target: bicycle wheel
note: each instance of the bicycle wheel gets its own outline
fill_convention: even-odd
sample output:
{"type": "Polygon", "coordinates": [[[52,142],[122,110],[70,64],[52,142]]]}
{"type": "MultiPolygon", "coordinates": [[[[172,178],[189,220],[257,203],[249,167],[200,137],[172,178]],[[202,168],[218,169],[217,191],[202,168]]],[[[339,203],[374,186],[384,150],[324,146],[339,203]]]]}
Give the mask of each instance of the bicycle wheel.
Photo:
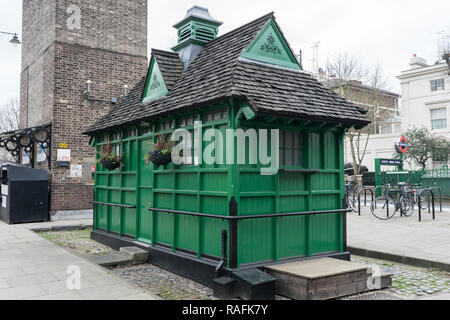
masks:
{"type": "Polygon", "coordinates": [[[427,210],[428,208],[428,201],[427,196],[420,196],[420,197],[417,194],[416,197],[417,206],[419,206],[419,198],[420,198],[421,208],[423,210],[427,210]]]}
{"type": "Polygon", "coordinates": [[[358,199],[358,189],[356,186],[353,191],[349,194],[348,201],[349,207],[353,212],[358,213],[359,204],[358,199]]]}
{"type": "Polygon", "coordinates": [[[388,220],[392,218],[395,214],[397,210],[397,205],[393,199],[391,197],[387,196],[380,196],[375,199],[371,204],[370,208],[373,215],[377,218],[381,220],[388,220]]]}
{"type": "Polygon", "coordinates": [[[399,204],[400,210],[403,215],[407,217],[409,217],[413,214],[414,210],[414,201],[412,197],[408,195],[402,195],[399,200],[399,204]]]}

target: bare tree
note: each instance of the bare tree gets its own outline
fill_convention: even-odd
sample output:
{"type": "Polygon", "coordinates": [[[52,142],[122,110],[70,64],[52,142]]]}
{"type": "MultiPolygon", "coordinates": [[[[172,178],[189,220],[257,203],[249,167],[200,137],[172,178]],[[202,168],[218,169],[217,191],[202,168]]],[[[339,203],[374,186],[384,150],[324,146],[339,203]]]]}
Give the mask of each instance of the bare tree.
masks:
{"type": "Polygon", "coordinates": [[[337,93],[342,97],[350,101],[357,103],[366,109],[368,119],[373,123],[362,129],[358,129],[352,128],[348,130],[347,135],[349,141],[353,163],[355,176],[360,174],[360,170],[367,151],[369,140],[371,135],[377,132],[380,120],[384,121],[390,114],[380,115],[380,108],[382,104],[382,95],[380,89],[385,89],[388,83],[387,79],[384,75],[380,66],[378,65],[371,70],[364,66],[360,58],[346,54],[340,54],[327,61],[327,72],[329,79],[334,84],[328,84],[328,87],[337,88],[337,93]],[[356,83],[360,83],[366,85],[355,93],[351,85],[356,83]]]}
{"type": "Polygon", "coordinates": [[[11,98],[4,106],[0,107],[0,133],[2,133],[17,130],[19,126],[20,106],[17,98],[11,98]]]}
{"type": "MultiPolygon", "coordinates": [[[[0,107],[0,135],[3,133],[12,131],[17,130],[19,126],[19,122],[20,106],[17,98],[11,98],[6,104],[0,107]]],[[[12,160],[11,156],[5,149],[0,149],[0,159],[12,160]]]]}
{"type": "Polygon", "coordinates": [[[443,44],[442,47],[442,52],[443,54],[442,59],[444,59],[447,63],[449,71],[448,73],[450,76],[450,35],[447,35],[446,39],[443,44]]]}

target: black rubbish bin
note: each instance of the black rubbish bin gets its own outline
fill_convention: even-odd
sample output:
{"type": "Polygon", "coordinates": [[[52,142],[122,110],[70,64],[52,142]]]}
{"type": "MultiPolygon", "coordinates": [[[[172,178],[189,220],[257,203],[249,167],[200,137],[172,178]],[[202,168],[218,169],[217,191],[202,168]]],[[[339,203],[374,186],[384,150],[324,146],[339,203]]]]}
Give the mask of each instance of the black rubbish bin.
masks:
{"type": "Polygon", "coordinates": [[[0,164],[1,184],[0,219],[9,224],[49,221],[48,193],[49,187],[48,176],[48,172],[44,170],[30,168],[13,164],[0,164]]]}

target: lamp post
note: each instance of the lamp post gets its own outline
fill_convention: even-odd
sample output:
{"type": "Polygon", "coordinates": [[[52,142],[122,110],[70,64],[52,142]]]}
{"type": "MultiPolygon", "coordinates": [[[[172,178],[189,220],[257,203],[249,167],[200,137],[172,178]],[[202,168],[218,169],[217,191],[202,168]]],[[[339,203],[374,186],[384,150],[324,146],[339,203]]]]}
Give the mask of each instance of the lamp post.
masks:
{"type": "Polygon", "coordinates": [[[21,41],[19,39],[17,34],[16,33],[12,33],[0,31],[0,34],[11,35],[13,36],[11,40],[9,41],[12,45],[16,47],[20,45],[21,43],[21,41]]]}

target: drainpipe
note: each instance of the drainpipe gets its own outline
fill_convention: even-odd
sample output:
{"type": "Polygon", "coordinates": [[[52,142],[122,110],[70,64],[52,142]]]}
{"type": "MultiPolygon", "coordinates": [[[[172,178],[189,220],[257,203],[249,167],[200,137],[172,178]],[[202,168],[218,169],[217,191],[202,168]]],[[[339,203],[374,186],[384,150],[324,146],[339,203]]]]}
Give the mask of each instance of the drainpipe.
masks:
{"type": "Polygon", "coordinates": [[[221,241],[222,257],[220,261],[215,270],[217,275],[220,276],[220,272],[226,264],[227,262],[227,255],[226,251],[227,239],[227,232],[226,230],[222,230],[221,235],[221,241]]]}

